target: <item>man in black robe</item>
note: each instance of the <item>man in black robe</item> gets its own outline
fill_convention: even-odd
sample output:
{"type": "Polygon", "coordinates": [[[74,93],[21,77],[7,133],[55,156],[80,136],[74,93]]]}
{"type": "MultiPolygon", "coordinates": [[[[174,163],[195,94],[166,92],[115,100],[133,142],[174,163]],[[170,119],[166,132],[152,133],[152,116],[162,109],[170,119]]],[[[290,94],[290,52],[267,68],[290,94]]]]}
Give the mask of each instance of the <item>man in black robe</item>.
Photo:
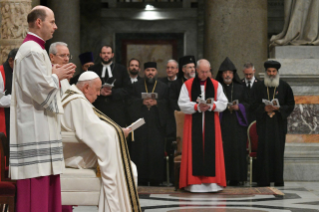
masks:
{"type": "Polygon", "coordinates": [[[145,118],[145,124],[134,132],[134,140],[131,144],[131,159],[136,164],[138,171],[138,180],[139,184],[143,185],[147,184],[158,185],[163,182],[164,172],[164,149],[165,133],[167,120],[168,98],[168,87],[162,82],[156,79],[157,71],[155,62],[148,62],[144,64],[144,80],[141,80],[133,84],[132,89],[131,97],[127,106],[129,111],[129,115],[131,122],[132,122],[140,118],[145,118]],[[152,93],[154,94],[152,98],[142,98],[142,93],[152,93]],[[155,94],[158,94],[157,98],[155,98],[155,94]]]}
{"type": "Polygon", "coordinates": [[[169,90],[169,103],[168,114],[168,118],[166,128],[166,135],[165,150],[168,156],[169,156],[170,176],[171,181],[173,180],[174,166],[174,157],[175,147],[172,145],[174,140],[175,142],[176,140],[176,124],[175,120],[174,111],[176,110],[177,100],[179,94],[177,90],[171,88],[172,83],[177,83],[178,79],[177,75],[179,71],[178,66],[178,62],[173,59],[169,59],[166,65],[166,72],[167,76],[164,77],[159,79],[160,80],[167,85],[169,90]],[[170,96],[172,96],[172,98],[170,98],[170,96]]]}
{"type": "MultiPolygon", "coordinates": [[[[241,83],[244,87],[245,99],[246,102],[250,102],[251,97],[252,89],[257,86],[257,84],[261,82],[256,76],[255,78],[255,69],[253,63],[249,62],[248,62],[243,65],[243,69],[244,77],[241,81],[241,83]]],[[[249,125],[250,124],[254,121],[256,120],[256,119],[255,115],[248,110],[247,113],[247,117],[249,125]]]]}
{"type": "Polygon", "coordinates": [[[3,96],[0,100],[0,109],[4,110],[5,119],[0,121],[1,122],[0,124],[4,124],[6,129],[6,133],[7,139],[8,144],[3,144],[5,149],[5,155],[9,155],[10,134],[10,106],[11,98],[12,84],[13,70],[14,60],[18,50],[17,48],[11,50],[8,55],[6,62],[0,67],[3,71],[4,72],[4,76],[2,76],[4,85],[5,96],[3,96]]]}
{"type": "Polygon", "coordinates": [[[195,77],[196,73],[195,66],[196,68],[195,57],[191,55],[187,56],[184,56],[179,59],[179,71],[177,77],[178,77],[176,81],[175,82],[171,84],[170,89],[169,96],[170,102],[170,106],[172,110],[180,110],[180,109],[177,103],[180,93],[181,88],[184,82],[187,80],[195,77]]]}
{"type": "Polygon", "coordinates": [[[93,54],[92,52],[86,52],[84,53],[83,53],[78,56],[80,60],[82,66],[81,67],[80,73],[76,75],[70,79],[70,85],[75,84],[78,82],[78,79],[81,74],[86,71],[90,69],[88,68],[94,65],[94,61],[93,54]]]}
{"type": "Polygon", "coordinates": [[[131,84],[135,83],[141,80],[142,79],[139,75],[140,69],[140,61],[137,59],[133,58],[129,60],[128,67],[128,71],[130,79],[131,84]]]}
{"type": "Polygon", "coordinates": [[[94,65],[89,68],[91,70],[97,73],[100,77],[102,81],[102,87],[101,94],[94,103],[95,107],[108,116],[118,124],[123,127],[126,126],[126,121],[125,112],[125,101],[128,97],[128,93],[130,84],[130,78],[124,65],[118,64],[113,61],[114,55],[113,51],[111,46],[103,46],[100,52],[100,56],[101,62],[94,65]]]}
{"type": "Polygon", "coordinates": [[[291,87],[285,81],[281,80],[278,71],[281,65],[278,61],[266,61],[264,64],[266,71],[264,82],[259,84],[253,91],[252,95],[251,110],[255,113],[256,117],[258,138],[257,162],[258,170],[258,186],[269,186],[270,182],[274,182],[276,186],[284,186],[283,174],[284,164],[284,156],[285,142],[287,131],[287,118],[293,110],[295,105],[294,96],[291,87]],[[272,101],[273,99],[277,99],[278,103],[273,105],[265,104],[265,100],[272,101]]]}
{"type": "Polygon", "coordinates": [[[241,84],[236,68],[230,59],[227,56],[220,66],[216,79],[223,86],[223,90],[229,102],[226,110],[220,113],[221,127],[223,142],[225,162],[226,172],[226,178],[228,181],[228,185],[236,186],[236,185],[247,180],[247,154],[246,150],[247,136],[247,128],[248,124],[246,114],[246,110],[248,105],[245,101],[244,92],[244,88],[241,84]]]}

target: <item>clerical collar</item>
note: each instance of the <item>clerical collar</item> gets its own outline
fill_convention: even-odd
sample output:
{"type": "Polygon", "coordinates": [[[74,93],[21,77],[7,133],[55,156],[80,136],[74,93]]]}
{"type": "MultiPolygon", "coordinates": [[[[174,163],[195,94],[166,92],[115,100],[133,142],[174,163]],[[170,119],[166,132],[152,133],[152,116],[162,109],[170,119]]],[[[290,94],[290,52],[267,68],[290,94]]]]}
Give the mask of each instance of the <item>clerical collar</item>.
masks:
{"type": "Polygon", "coordinates": [[[167,77],[168,81],[174,81],[178,78],[177,77],[176,75],[175,78],[172,80],[169,79],[169,77],[167,77]]]}
{"type": "Polygon", "coordinates": [[[42,49],[45,49],[45,41],[37,35],[31,32],[28,32],[28,33],[23,42],[24,43],[28,41],[33,41],[37,43],[41,46],[42,49]]]}
{"type": "Polygon", "coordinates": [[[206,80],[202,81],[201,79],[200,81],[200,85],[205,85],[206,80]]]}

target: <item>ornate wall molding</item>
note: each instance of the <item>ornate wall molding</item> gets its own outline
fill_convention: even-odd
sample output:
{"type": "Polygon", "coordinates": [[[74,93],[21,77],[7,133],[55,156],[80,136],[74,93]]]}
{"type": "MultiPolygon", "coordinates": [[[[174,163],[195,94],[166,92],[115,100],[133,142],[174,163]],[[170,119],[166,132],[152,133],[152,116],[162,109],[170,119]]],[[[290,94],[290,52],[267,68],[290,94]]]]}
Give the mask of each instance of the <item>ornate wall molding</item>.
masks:
{"type": "Polygon", "coordinates": [[[1,64],[5,62],[7,58],[8,53],[14,48],[18,48],[20,46],[28,31],[27,15],[31,10],[31,4],[32,0],[0,0],[0,6],[1,22],[0,33],[1,37],[0,42],[0,49],[1,53],[0,56],[0,60],[1,64]]]}

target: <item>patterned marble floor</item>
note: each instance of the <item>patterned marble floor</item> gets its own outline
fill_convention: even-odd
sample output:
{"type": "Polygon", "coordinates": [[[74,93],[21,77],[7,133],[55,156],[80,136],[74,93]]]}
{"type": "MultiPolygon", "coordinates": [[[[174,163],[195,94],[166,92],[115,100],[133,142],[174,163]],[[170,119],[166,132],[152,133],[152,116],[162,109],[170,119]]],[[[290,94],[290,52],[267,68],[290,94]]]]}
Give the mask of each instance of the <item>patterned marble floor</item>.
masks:
{"type": "MultiPolygon", "coordinates": [[[[276,187],[285,194],[284,196],[272,195],[219,195],[207,197],[204,195],[200,195],[197,197],[191,194],[188,197],[187,195],[179,196],[166,194],[162,194],[140,195],[140,201],[143,212],[222,212],[263,212],[267,211],[272,212],[312,212],[319,211],[319,182],[285,182],[285,187],[276,187]]],[[[84,206],[74,208],[74,212],[96,212],[98,211],[97,207],[82,207],[84,206]]]]}

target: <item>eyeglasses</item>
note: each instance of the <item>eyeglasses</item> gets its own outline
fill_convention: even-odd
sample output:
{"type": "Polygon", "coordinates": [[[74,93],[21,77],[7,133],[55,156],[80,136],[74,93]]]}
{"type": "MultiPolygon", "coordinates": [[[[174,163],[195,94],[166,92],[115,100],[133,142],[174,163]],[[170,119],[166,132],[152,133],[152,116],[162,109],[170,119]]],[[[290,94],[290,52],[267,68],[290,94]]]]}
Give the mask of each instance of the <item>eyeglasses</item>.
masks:
{"type": "Polygon", "coordinates": [[[61,57],[62,58],[69,57],[67,58],[72,59],[72,55],[63,54],[61,55],[55,55],[61,57]]]}

